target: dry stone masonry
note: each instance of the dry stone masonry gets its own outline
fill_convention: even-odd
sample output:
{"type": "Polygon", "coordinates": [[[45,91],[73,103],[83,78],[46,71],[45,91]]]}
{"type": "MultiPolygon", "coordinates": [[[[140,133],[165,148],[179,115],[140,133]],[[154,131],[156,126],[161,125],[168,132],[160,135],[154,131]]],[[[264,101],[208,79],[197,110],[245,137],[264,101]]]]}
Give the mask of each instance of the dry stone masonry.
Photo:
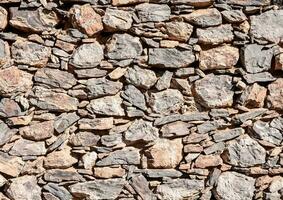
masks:
{"type": "Polygon", "coordinates": [[[283,0],[0,0],[0,200],[279,200],[283,198],[283,0]]]}

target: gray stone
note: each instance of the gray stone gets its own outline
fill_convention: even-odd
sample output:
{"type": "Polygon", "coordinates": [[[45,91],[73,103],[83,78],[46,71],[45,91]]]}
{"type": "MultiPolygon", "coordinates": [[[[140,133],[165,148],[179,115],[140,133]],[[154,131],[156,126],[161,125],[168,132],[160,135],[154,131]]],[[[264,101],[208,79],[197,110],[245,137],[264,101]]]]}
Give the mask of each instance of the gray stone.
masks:
{"type": "Polygon", "coordinates": [[[208,147],[204,149],[204,153],[207,155],[215,153],[219,153],[220,151],[220,153],[225,149],[225,145],[224,142],[218,142],[220,143],[215,143],[208,147]]]}
{"type": "Polygon", "coordinates": [[[151,178],[159,178],[168,177],[175,178],[180,177],[182,176],[182,172],[179,171],[175,169],[146,169],[143,171],[142,172],[146,177],[151,178]]]}
{"type": "Polygon", "coordinates": [[[0,154],[0,171],[1,173],[9,176],[16,177],[19,175],[23,168],[25,164],[25,163],[20,157],[16,156],[12,156],[7,153],[5,153],[1,151],[0,154]]]}
{"type": "Polygon", "coordinates": [[[101,159],[102,160],[97,161],[96,166],[101,166],[120,165],[139,165],[140,163],[140,157],[139,150],[133,147],[124,147],[123,149],[112,152],[106,157],[101,159]]]}
{"type": "Polygon", "coordinates": [[[77,133],[70,138],[69,141],[73,146],[80,146],[87,147],[96,146],[99,140],[100,140],[100,136],[93,134],[95,133],[89,132],[87,132],[81,131],[77,133]]]}
{"type": "Polygon", "coordinates": [[[136,10],[140,21],[143,22],[158,22],[165,21],[169,20],[169,19],[171,12],[170,8],[168,5],[164,4],[158,4],[142,3],[144,4],[140,4],[135,7],[136,10]]]}
{"type": "Polygon", "coordinates": [[[60,183],[64,181],[73,181],[77,182],[82,181],[84,180],[82,176],[75,170],[71,170],[73,169],[71,168],[67,169],[54,169],[46,170],[46,172],[44,174],[44,180],[51,182],[60,183]]]}
{"type": "MultiPolygon", "coordinates": [[[[10,47],[8,43],[9,42],[4,41],[0,39],[0,66],[5,66],[3,65],[7,64],[10,59],[10,47]]],[[[1,8],[0,11],[1,13],[1,8]]]]}
{"type": "Polygon", "coordinates": [[[174,48],[149,48],[148,63],[150,65],[154,67],[167,68],[179,68],[186,67],[193,63],[195,60],[195,56],[192,50],[186,50],[182,51],[174,48]]]}
{"type": "Polygon", "coordinates": [[[132,85],[126,85],[125,90],[121,93],[121,97],[130,103],[134,106],[142,110],[146,110],[147,109],[146,104],[145,98],[142,92],[134,86],[132,85]]]}
{"type": "Polygon", "coordinates": [[[137,66],[135,66],[133,67],[128,69],[125,75],[126,80],[127,82],[132,84],[137,87],[147,89],[151,88],[156,82],[157,80],[157,78],[154,72],[148,69],[144,69],[137,66]]]}
{"type": "Polygon", "coordinates": [[[9,128],[4,122],[0,120],[0,146],[4,145],[5,144],[10,141],[11,138],[15,135],[17,131],[9,128]]]}
{"type": "Polygon", "coordinates": [[[79,129],[82,130],[108,130],[112,128],[113,128],[113,117],[108,117],[110,118],[96,118],[92,119],[84,118],[80,119],[78,123],[79,125],[79,129]]]}
{"type": "Polygon", "coordinates": [[[216,26],[221,24],[222,22],[222,17],[220,12],[215,8],[209,8],[207,9],[200,9],[196,10],[189,14],[185,15],[184,14],[184,19],[189,22],[195,25],[197,25],[203,27],[216,26]]]}
{"type": "Polygon", "coordinates": [[[112,147],[123,143],[123,138],[122,134],[111,134],[109,135],[105,135],[101,136],[101,144],[107,147],[112,147]]]}
{"type": "Polygon", "coordinates": [[[116,199],[122,191],[123,188],[126,183],[127,182],[123,179],[119,178],[115,179],[101,180],[88,181],[83,183],[77,183],[73,185],[69,186],[69,190],[75,197],[82,198],[87,198],[90,200],[95,200],[112,199],[116,199]]]}
{"type": "Polygon", "coordinates": [[[267,109],[262,108],[259,108],[255,109],[251,109],[247,112],[239,114],[236,114],[232,119],[233,123],[237,124],[241,124],[246,122],[247,121],[251,119],[253,119],[267,112],[267,109]]]}
{"type": "Polygon", "coordinates": [[[34,76],[34,78],[35,82],[36,82],[47,85],[52,87],[59,88],[69,89],[73,87],[77,82],[77,81],[73,74],[69,73],[70,72],[63,71],[56,69],[47,68],[38,69],[34,76]]]}
{"type": "Polygon", "coordinates": [[[130,184],[137,193],[142,199],[154,199],[154,195],[152,191],[150,190],[148,181],[147,180],[144,176],[140,174],[141,175],[136,175],[132,176],[130,180],[129,181],[130,184]]]}
{"type": "Polygon", "coordinates": [[[91,100],[87,108],[90,112],[92,112],[96,114],[106,115],[113,116],[125,116],[125,113],[123,108],[122,107],[122,98],[118,95],[114,95],[116,96],[108,96],[91,100]]]}
{"type": "Polygon", "coordinates": [[[277,129],[281,131],[283,131],[283,118],[281,117],[276,117],[278,118],[274,118],[270,123],[270,126],[277,129]]]}
{"type": "Polygon", "coordinates": [[[176,137],[180,136],[189,135],[190,133],[190,129],[193,125],[186,122],[178,121],[170,123],[169,123],[163,126],[162,127],[160,130],[162,134],[162,137],[176,137]]]}
{"type": "Polygon", "coordinates": [[[195,93],[195,97],[198,103],[207,108],[213,108],[228,107],[232,105],[233,103],[233,97],[234,93],[232,90],[233,85],[232,84],[232,77],[227,75],[215,75],[211,74],[200,80],[196,81],[193,88],[193,92],[195,93]]]}
{"type": "Polygon", "coordinates": [[[100,63],[104,57],[103,50],[102,46],[97,42],[92,42],[94,43],[84,44],[83,44],[76,49],[73,54],[69,62],[77,68],[91,68],[95,67],[100,64],[100,63]]]}
{"type": "Polygon", "coordinates": [[[70,112],[72,113],[63,113],[57,117],[54,121],[54,129],[55,129],[57,133],[62,133],[69,127],[81,118],[74,112],[70,112]]]}
{"type": "Polygon", "coordinates": [[[262,73],[251,74],[247,74],[243,76],[247,83],[250,84],[257,82],[271,82],[277,79],[274,76],[268,72],[260,72],[262,73]]]}
{"type": "Polygon", "coordinates": [[[247,18],[243,12],[241,11],[243,10],[224,10],[226,11],[222,11],[221,14],[222,14],[224,19],[230,23],[239,23],[244,21],[248,19],[247,18]]]}
{"type": "Polygon", "coordinates": [[[116,9],[108,8],[107,8],[104,16],[103,17],[103,22],[107,31],[125,31],[131,28],[133,22],[132,15],[130,12],[125,11],[116,9]]]}
{"type": "Polygon", "coordinates": [[[276,145],[280,145],[281,142],[283,138],[282,133],[277,129],[270,127],[269,123],[258,120],[253,125],[252,129],[256,138],[257,138],[276,145]]]}
{"type": "Polygon", "coordinates": [[[230,4],[234,5],[247,6],[265,6],[270,5],[271,1],[272,0],[244,0],[246,1],[240,0],[221,0],[222,3],[230,4]]]}
{"type": "Polygon", "coordinates": [[[221,44],[224,43],[228,43],[232,41],[233,41],[234,38],[233,29],[231,25],[232,24],[224,24],[219,26],[206,28],[204,29],[198,28],[196,33],[198,38],[198,42],[202,44],[215,45],[221,44]]]}
{"type": "Polygon", "coordinates": [[[171,80],[173,76],[173,72],[167,71],[166,70],[163,74],[158,80],[155,86],[157,90],[158,89],[160,91],[166,89],[170,87],[171,80]]]}
{"type": "Polygon", "coordinates": [[[182,93],[178,90],[172,89],[168,89],[160,92],[150,94],[149,104],[153,111],[160,114],[169,115],[170,113],[174,113],[178,112],[184,103],[184,99],[182,93]]]}
{"type": "Polygon", "coordinates": [[[249,137],[249,136],[245,135],[245,136],[229,143],[224,153],[224,155],[223,159],[228,163],[234,166],[243,167],[251,167],[257,165],[259,165],[265,163],[265,158],[266,154],[265,149],[261,146],[254,140],[249,137]]]}
{"type": "Polygon", "coordinates": [[[125,139],[130,142],[141,142],[148,143],[154,141],[158,138],[158,129],[154,127],[153,127],[151,122],[145,121],[142,119],[138,119],[140,120],[135,120],[124,134],[125,139]]]}
{"type": "Polygon", "coordinates": [[[273,49],[271,48],[266,47],[262,45],[254,44],[250,44],[241,49],[241,59],[242,63],[247,71],[247,72],[252,73],[257,73],[269,70],[271,68],[271,64],[273,56],[273,49]]]}
{"type": "Polygon", "coordinates": [[[256,180],[251,177],[235,172],[231,172],[227,171],[229,172],[223,172],[219,177],[217,182],[217,186],[214,192],[214,196],[215,196],[217,200],[232,200],[230,199],[237,200],[252,200],[254,195],[255,187],[254,185],[256,180]]]}
{"type": "Polygon", "coordinates": [[[197,125],[198,134],[199,133],[203,134],[205,133],[209,133],[207,132],[213,131],[221,127],[225,127],[226,125],[225,121],[220,119],[221,120],[208,121],[203,123],[199,125],[197,125]]]}
{"type": "Polygon", "coordinates": [[[116,34],[112,35],[111,39],[107,42],[106,47],[106,53],[105,55],[110,59],[119,60],[132,59],[136,58],[141,55],[143,49],[139,39],[138,37],[134,37],[126,33],[124,34],[116,34]]]}
{"type": "Polygon", "coordinates": [[[124,83],[107,80],[106,78],[91,78],[93,79],[88,79],[86,83],[86,88],[88,92],[88,97],[90,98],[94,98],[101,97],[109,95],[114,95],[118,93],[122,88],[124,83]]]}
{"type": "Polygon", "coordinates": [[[16,141],[13,146],[9,152],[11,155],[22,156],[36,156],[45,155],[46,153],[45,142],[36,142],[29,140],[24,139],[20,139],[16,141]]]}
{"type": "Polygon", "coordinates": [[[60,185],[53,183],[49,183],[45,185],[44,184],[43,189],[49,192],[60,199],[61,200],[68,200],[72,199],[72,196],[68,190],[62,186],[58,186],[60,185]]]}
{"type": "Polygon", "coordinates": [[[278,43],[282,41],[283,35],[283,10],[269,10],[259,15],[251,16],[250,18],[251,22],[251,26],[250,31],[251,36],[257,39],[273,43],[278,43]]]}
{"type": "Polygon", "coordinates": [[[91,69],[84,69],[74,70],[74,72],[77,76],[79,78],[96,78],[103,77],[107,75],[107,70],[98,69],[94,68],[89,68],[91,69]]]}
{"type": "Polygon", "coordinates": [[[241,135],[245,132],[243,128],[236,128],[232,129],[220,130],[212,132],[213,135],[212,136],[215,142],[218,142],[230,140],[235,138],[241,135]]]}
{"type": "Polygon", "coordinates": [[[16,63],[20,64],[24,64],[37,67],[45,67],[48,61],[51,54],[51,48],[42,45],[37,43],[24,40],[18,40],[12,44],[11,49],[12,57],[15,61],[16,63]]]}

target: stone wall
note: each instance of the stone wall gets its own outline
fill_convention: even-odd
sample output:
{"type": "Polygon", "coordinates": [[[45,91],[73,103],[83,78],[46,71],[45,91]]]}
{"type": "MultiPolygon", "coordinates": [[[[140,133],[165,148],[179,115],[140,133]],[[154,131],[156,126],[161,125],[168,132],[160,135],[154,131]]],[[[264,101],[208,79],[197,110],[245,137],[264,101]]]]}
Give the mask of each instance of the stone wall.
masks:
{"type": "Polygon", "coordinates": [[[0,157],[0,200],[7,200],[175,200],[211,199],[222,200],[248,200],[255,199],[278,200],[283,198],[283,154],[282,150],[283,130],[283,46],[283,16],[282,1],[258,0],[141,0],[0,0],[0,157]]]}

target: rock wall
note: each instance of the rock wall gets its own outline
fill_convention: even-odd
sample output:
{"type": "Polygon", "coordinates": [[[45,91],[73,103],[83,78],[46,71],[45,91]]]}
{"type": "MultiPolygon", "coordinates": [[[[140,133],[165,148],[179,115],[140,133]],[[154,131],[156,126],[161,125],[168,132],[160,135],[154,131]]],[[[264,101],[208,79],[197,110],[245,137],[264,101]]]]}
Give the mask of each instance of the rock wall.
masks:
{"type": "Polygon", "coordinates": [[[0,0],[0,118],[0,200],[7,200],[160,200],[187,200],[191,199],[242,200],[260,199],[278,200],[283,198],[283,154],[282,150],[283,130],[283,36],[283,16],[282,1],[258,0],[141,0],[0,0]]]}

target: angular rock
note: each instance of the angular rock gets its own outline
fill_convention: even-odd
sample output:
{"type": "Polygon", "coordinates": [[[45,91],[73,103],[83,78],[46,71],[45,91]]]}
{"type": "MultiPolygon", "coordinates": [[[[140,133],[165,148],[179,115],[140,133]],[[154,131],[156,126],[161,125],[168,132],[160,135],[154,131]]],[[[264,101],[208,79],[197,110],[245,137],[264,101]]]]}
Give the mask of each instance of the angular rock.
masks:
{"type": "Polygon", "coordinates": [[[134,37],[126,33],[122,34],[116,34],[112,35],[111,39],[107,42],[106,47],[106,53],[105,55],[110,59],[120,60],[129,59],[133,59],[141,55],[143,49],[139,39],[138,37],[134,37]]]}
{"type": "Polygon", "coordinates": [[[113,0],[112,3],[113,6],[122,6],[136,4],[140,3],[147,2],[146,0],[113,0]]]}
{"type": "Polygon", "coordinates": [[[233,128],[235,129],[230,129],[214,131],[212,136],[215,142],[218,142],[230,140],[235,138],[239,136],[245,132],[244,129],[240,128],[233,128]]]}
{"type": "Polygon", "coordinates": [[[141,22],[158,22],[165,21],[169,20],[169,19],[171,12],[170,8],[168,5],[164,4],[156,4],[144,3],[136,6],[135,9],[137,12],[138,17],[141,22]]]}
{"type": "Polygon", "coordinates": [[[100,63],[104,57],[103,50],[102,46],[97,42],[92,42],[94,43],[83,44],[76,49],[72,55],[71,60],[70,58],[70,63],[76,67],[77,68],[91,68],[95,67],[100,64],[100,63]]]}
{"type": "Polygon", "coordinates": [[[224,10],[226,11],[222,11],[221,13],[224,19],[230,23],[239,23],[244,21],[248,19],[247,18],[244,13],[240,10],[224,10]]]}
{"type": "MultiPolygon", "coordinates": [[[[6,64],[10,61],[10,47],[8,43],[8,42],[5,41],[0,39],[0,66],[4,66],[6,64]]],[[[1,13],[1,9],[0,7],[0,11],[1,13]]]]}
{"type": "Polygon", "coordinates": [[[7,10],[4,9],[6,8],[0,7],[0,30],[3,31],[6,27],[8,23],[8,14],[7,10]]]}
{"type": "Polygon", "coordinates": [[[30,101],[31,104],[36,106],[42,109],[57,112],[65,112],[77,110],[78,103],[79,103],[77,99],[70,96],[64,93],[54,92],[42,87],[34,87],[34,92],[31,96],[30,101]]]}
{"type": "Polygon", "coordinates": [[[78,125],[79,123],[79,129],[82,130],[108,130],[112,128],[113,128],[113,117],[108,117],[110,118],[98,118],[90,119],[84,118],[79,120],[78,125]]]}
{"type": "Polygon", "coordinates": [[[49,182],[54,182],[59,183],[65,181],[73,181],[77,182],[82,181],[84,180],[82,176],[75,170],[72,168],[68,168],[70,169],[51,169],[46,171],[44,175],[44,180],[48,181],[49,182]]]}
{"type": "Polygon", "coordinates": [[[96,114],[112,116],[125,116],[125,113],[123,108],[122,107],[122,98],[118,95],[114,95],[116,96],[108,96],[91,100],[87,108],[90,112],[92,112],[96,114]]]}
{"type": "Polygon", "coordinates": [[[51,50],[50,47],[47,47],[40,44],[24,40],[18,40],[12,44],[11,49],[12,57],[15,61],[16,63],[20,64],[24,64],[37,67],[45,67],[48,61],[51,54],[51,50]]]}
{"type": "Polygon", "coordinates": [[[237,48],[227,45],[217,47],[206,50],[201,50],[199,58],[200,62],[199,67],[202,70],[206,70],[221,69],[232,68],[237,62],[239,58],[239,52],[238,48],[237,48]]]}
{"type": "Polygon", "coordinates": [[[73,87],[77,82],[77,81],[73,74],[69,73],[70,72],[63,71],[56,69],[47,68],[44,68],[37,70],[34,76],[35,83],[36,82],[41,83],[52,87],[59,88],[69,89],[73,87]]]}
{"type": "Polygon", "coordinates": [[[108,135],[103,135],[101,138],[101,144],[107,147],[112,147],[118,145],[123,144],[122,135],[123,134],[112,134],[108,135]]]}
{"type": "Polygon", "coordinates": [[[146,177],[153,178],[171,177],[173,178],[174,177],[181,177],[182,175],[183,174],[179,171],[174,169],[146,169],[143,173],[146,177]]]}
{"type": "Polygon", "coordinates": [[[193,126],[190,124],[185,122],[179,121],[175,121],[177,122],[174,122],[164,125],[160,130],[162,134],[162,137],[176,137],[180,136],[189,135],[190,133],[190,128],[193,126]]]}
{"type": "Polygon", "coordinates": [[[149,104],[153,111],[160,114],[164,114],[167,115],[171,113],[175,113],[178,112],[184,103],[184,99],[182,93],[178,90],[172,89],[168,89],[163,91],[155,93],[151,93],[150,97],[149,104]]]}
{"type": "Polygon", "coordinates": [[[154,72],[148,69],[144,69],[137,66],[135,66],[133,67],[128,69],[125,75],[126,80],[127,82],[132,84],[137,87],[145,89],[149,89],[150,88],[156,83],[157,79],[157,78],[154,72]]]}
{"type": "Polygon", "coordinates": [[[202,44],[211,45],[216,45],[224,43],[228,43],[232,41],[233,41],[234,37],[233,30],[232,26],[229,24],[224,24],[219,26],[213,27],[211,27],[203,29],[198,28],[196,33],[198,38],[198,42],[202,44]]]}
{"type": "Polygon", "coordinates": [[[270,123],[270,126],[277,129],[281,131],[283,131],[283,118],[281,117],[276,117],[278,118],[274,118],[270,123]]]}
{"type": "Polygon", "coordinates": [[[80,119],[80,117],[74,112],[70,113],[63,113],[54,120],[54,125],[53,125],[55,130],[56,130],[57,133],[62,133],[69,127],[74,123],[80,119]]]}
{"type": "Polygon", "coordinates": [[[124,176],[126,172],[124,169],[119,167],[119,168],[104,167],[100,167],[100,168],[97,167],[93,169],[94,173],[94,176],[98,178],[103,178],[107,179],[114,178],[119,178],[124,176]]]}
{"type": "Polygon", "coordinates": [[[106,78],[91,78],[93,79],[88,79],[86,83],[86,88],[88,92],[88,97],[91,98],[95,98],[110,95],[114,95],[118,93],[122,88],[124,83],[107,80],[106,78]]]}
{"type": "Polygon", "coordinates": [[[233,103],[233,97],[234,93],[232,90],[233,85],[232,84],[232,77],[227,75],[209,75],[204,78],[195,82],[193,90],[194,91],[197,102],[207,108],[213,108],[228,107],[232,105],[233,103]]]}
{"type": "Polygon", "coordinates": [[[174,22],[166,22],[165,25],[167,35],[170,40],[175,40],[185,42],[190,38],[193,31],[193,26],[188,23],[176,21],[172,21],[174,22]]]}
{"type": "Polygon", "coordinates": [[[59,22],[60,21],[55,11],[47,10],[41,7],[35,10],[22,9],[18,9],[18,7],[13,7],[9,10],[10,12],[10,17],[9,24],[13,27],[21,31],[28,32],[32,32],[39,33],[41,32],[50,30],[56,26],[59,22]]]}
{"type": "Polygon", "coordinates": [[[267,89],[265,87],[261,86],[256,83],[254,83],[254,84],[246,88],[243,93],[242,93],[240,97],[239,102],[246,107],[252,108],[259,107],[263,107],[265,98],[267,93],[267,89]]]}
{"type": "Polygon", "coordinates": [[[133,147],[124,147],[123,149],[112,152],[106,157],[100,160],[96,163],[96,166],[102,166],[119,165],[139,165],[140,163],[140,157],[139,150],[133,147]]]}
{"type": "Polygon", "coordinates": [[[145,121],[142,119],[138,120],[135,120],[124,134],[125,139],[130,142],[144,142],[146,143],[154,141],[158,138],[158,129],[154,127],[153,127],[151,122],[145,121]]]}
{"type": "Polygon", "coordinates": [[[2,121],[0,121],[0,146],[4,145],[5,144],[10,141],[11,138],[16,134],[17,130],[15,129],[11,129],[2,121]]]}
{"type": "Polygon", "coordinates": [[[44,159],[44,167],[48,169],[56,168],[60,168],[62,169],[71,167],[74,163],[75,164],[78,160],[72,156],[71,157],[71,153],[70,148],[64,148],[63,150],[57,151],[52,152],[47,155],[44,159]]]}
{"type": "Polygon", "coordinates": [[[246,6],[266,6],[270,4],[272,2],[269,0],[244,0],[246,1],[240,0],[221,0],[223,3],[235,5],[246,6]]]}
{"type": "Polygon", "coordinates": [[[92,169],[95,165],[97,158],[97,153],[93,151],[94,152],[89,152],[83,155],[82,159],[81,159],[83,163],[85,169],[87,169],[92,170],[92,169]]]}
{"type": "Polygon", "coordinates": [[[2,152],[0,152],[0,172],[9,176],[16,177],[19,175],[23,168],[25,164],[25,163],[20,157],[14,156],[10,156],[9,154],[2,152]]]}
{"type": "Polygon", "coordinates": [[[54,131],[53,121],[44,121],[46,122],[42,122],[38,123],[23,127],[19,129],[20,135],[24,138],[36,141],[43,140],[44,140],[51,137],[53,135],[54,131]]]}
{"type": "Polygon", "coordinates": [[[147,153],[149,168],[165,168],[169,169],[170,168],[174,168],[179,164],[182,159],[182,152],[183,148],[182,141],[181,139],[167,140],[169,139],[158,139],[154,145],[147,150],[147,153]]]}
{"type": "Polygon", "coordinates": [[[15,93],[24,92],[25,92],[31,89],[33,84],[32,79],[32,75],[28,73],[18,69],[17,67],[8,67],[10,68],[1,69],[0,72],[0,94],[4,96],[10,96],[15,93]]]}
{"type": "Polygon", "coordinates": [[[57,184],[51,183],[49,183],[45,185],[44,184],[43,189],[49,192],[60,199],[61,200],[68,200],[72,198],[72,196],[67,189],[62,186],[60,186],[57,184]]]}
{"type": "Polygon", "coordinates": [[[262,115],[267,112],[267,109],[261,108],[257,108],[255,109],[251,109],[247,112],[239,114],[236,114],[233,118],[233,123],[237,124],[241,124],[246,122],[248,120],[253,119],[257,117],[262,115]]]}
{"type": "Polygon", "coordinates": [[[251,74],[247,74],[243,76],[247,83],[250,84],[257,82],[270,82],[275,80],[277,79],[268,72],[260,72],[262,73],[251,74]]]}
{"type": "Polygon", "coordinates": [[[36,142],[29,140],[24,139],[20,139],[16,141],[13,146],[9,152],[9,154],[19,156],[36,156],[45,155],[46,153],[45,143],[43,142],[36,142]]]}
{"type": "Polygon", "coordinates": [[[93,134],[95,133],[87,132],[78,132],[70,138],[70,143],[75,146],[82,146],[87,147],[96,146],[100,138],[100,136],[93,134]]]}
{"type": "Polygon", "coordinates": [[[122,191],[123,188],[126,183],[127,182],[123,179],[119,178],[118,179],[100,180],[89,181],[82,183],[77,183],[73,185],[69,186],[69,190],[75,197],[82,198],[87,198],[90,200],[114,199],[116,199],[122,191]]]}
{"type": "Polygon", "coordinates": [[[165,71],[163,74],[158,80],[155,86],[157,90],[162,91],[160,90],[168,89],[170,86],[171,80],[173,76],[173,73],[169,71],[165,71]]]}
{"type": "Polygon", "coordinates": [[[277,110],[283,110],[283,78],[278,78],[277,80],[272,83],[268,85],[268,89],[267,104],[269,108],[277,110]]]}
{"type": "Polygon", "coordinates": [[[87,4],[80,6],[75,5],[70,11],[72,22],[73,27],[77,28],[89,36],[92,36],[102,30],[103,30],[102,18],[101,17],[98,13],[95,12],[91,5],[87,4]]]}
{"type": "Polygon", "coordinates": [[[202,168],[215,167],[221,165],[223,162],[220,156],[218,155],[201,155],[196,159],[195,163],[195,167],[198,168],[202,168]]]}
{"type": "Polygon", "coordinates": [[[192,50],[187,50],[183,51],[173,48],[149,48],[148,59],[148,64],[154,67],[165,68],[175,68],[173,69],[179,68],[186,67],[193,63],[195,60],[195,56],[192,50]]]}
{"type": "Polygon", "coordinates": [[[25,200],[41,200],[41,187],[37,184],[37,180],[35,176],[23,176],[21,177],[15,178],[11,180],[11,184],[10,184],[8,189],[7,190],[7,196],[13,200],[20,200],[18,199],[25,200]]]}
{"type": "Polygon", "coordinates": [[[98,69],[94,68],[89,68],[91,69],[84,69],[76,70],[74,71],[78,78],[96,78],[103,77],[107,75],[107,71],[105,70],[98,69]]]}
{"type": "Polygon", "coordinates": [[[251,22],[251,26],[250,31],[251,36],[257,39],[273,43],[278,43],[282,41],[283,35],[283,10],[269,10],[259,15],[253,16],[250,17],[251,22]],[[272,31],[269,30],[274,30],[272,31]]]}
{"type": "Polygon", "coordinates": [[[249,137],[249,136],[245,135],[245,136],[229,143],[224,153],[224,161],[234,166],[243,167],[251,167],[257,165],[259,165],[265,163],[265,158],[266,154],[265,149],[261,146],[254,140],[249,137]]]}
{"type": "Polygon", "coordinates": [[[214,192],[216,199],[227,200],[232,200],[230,199],[237,200],[242,200],[244,199],[249,200],[253,199],[255,188],[254,183],[255,185],[255,181],[256,180],[251,177],[235,172],[231,172],[227,171],[229,172],[223,172],[219,177],[217,182],[217,186],[214,192]]]}
{"type": "Polygon", "coordinates": [[[196,10],[189,14],[184,15],[185,22],[186,21],[187,21],[195,25],[202,27],[216,26],[221,24],[222,22],[222,17],[220,12],[215,8],[211,8],[207,9],[200,9],[196,10]]]}
{"type": "Polygon", "coordinates": [[[154,197],[153,193],[149,188],[149,184],[146,178],[142,175],[136,175],[132,177],[131,178],[129,182],[130,182],[130,184],[133,188],[139,195],[142,199],[154,199],[154,197]]]}
{"type": "Polygon", "coordinates": [[[132,15],[130,12],[125,11],[116,9],[108,8],[107,8],[104,16],[103,17],[103,22],[106,30],[109,31],[125,31],[131,28],[133,22],[132,15]]]}
{"type": "Polygon", "coordinates": [[[147,109],[146,104],[145,98],[142,92],[134,86],[132,85],[126,85],[125,90],[121,93],[121,97],[130,103],[134,106],[142,110],[146,110],[147,109]]]}

